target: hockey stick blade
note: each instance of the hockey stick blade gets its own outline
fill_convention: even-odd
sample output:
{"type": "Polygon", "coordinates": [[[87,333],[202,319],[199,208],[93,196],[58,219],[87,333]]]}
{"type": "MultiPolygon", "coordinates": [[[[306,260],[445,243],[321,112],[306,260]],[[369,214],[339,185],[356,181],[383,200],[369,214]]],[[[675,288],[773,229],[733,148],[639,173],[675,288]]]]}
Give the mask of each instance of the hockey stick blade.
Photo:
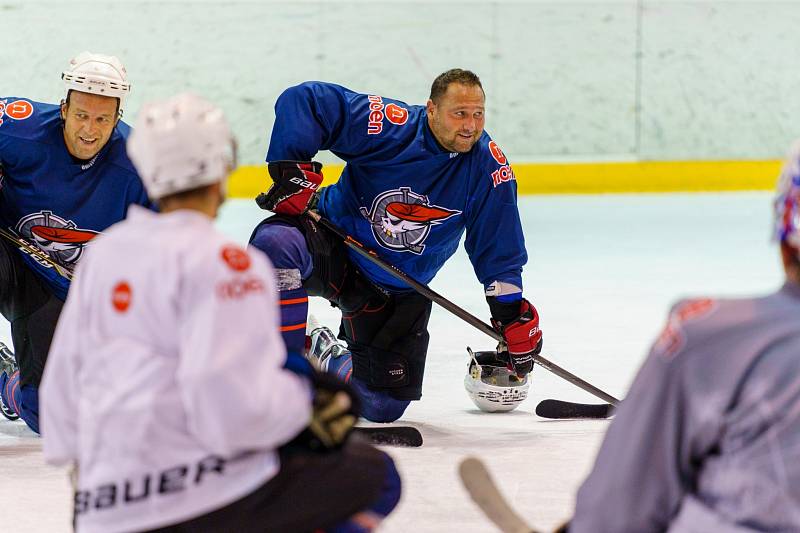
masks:
{"type": "Polygon", "coordinates": [[[605,419],[611,417],[614,413],[615,407],[609,404],[586,404],[569,402],[552,399],[547,399],[542,401],[536,406],[535,413],[541,417],[551,419],[605,419]]]}
{"type": "Polygon", "coordinates": [[[391,426],[387,427],[358,427],[354,428],[354,434],[363,436],[367,440],[373,444],[380,445],[410,447],[420,447],[423,443],[423,437],[419,430],[410,426],[391,426]]]}
{"type": "Polygon", "coordinates": [[[463,484],[473,500],[488,518],[504,533],[536,533],[511,507],[494,482],[484,463],[480,459],[473,457],[467,457],[460,462],[459,473],[463,484]]]}

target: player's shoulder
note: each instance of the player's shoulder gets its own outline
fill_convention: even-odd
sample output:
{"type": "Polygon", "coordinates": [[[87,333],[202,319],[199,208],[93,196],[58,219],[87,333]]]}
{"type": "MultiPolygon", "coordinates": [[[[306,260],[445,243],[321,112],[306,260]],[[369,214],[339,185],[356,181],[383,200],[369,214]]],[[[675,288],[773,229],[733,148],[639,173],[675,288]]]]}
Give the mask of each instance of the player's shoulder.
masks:
{"type": "Polygon", "coordinates": [[[0,97],[0,135],[6,139],[33,140],[39,140],[46,136],[51,128],[60,124],[60,105],[44,103],[21,97],[0,97]]]}
{"type": "Polygon", "coordinates": [[[475,144],[470,152],[473,159],[475,172],[475,177],[480,180],[486,180],[491,183],[491,187],[496,189],[498,186],[517,180],[510,162],[500,146],[485,130],[479,139],[475,144]]]}
{"type": "Polygon", "coordinates": [[[654,344],[653,351],[663,358],[671,359],[679,354],[688,352],[687,348],[694,346],[704,346],[719,338],[724,338],[747,327],[752,320],[754,310],[758,308],[763,298],[728,298],[694,297],[679,300],[672,305],[661,333],[654,344]]]}
{"type": "Polygon", "coordinates": [[[494,167],[506,165],[509,165],[510,163],[504,152],[498,143],[494,140],[488,132],[484,130],[473,148],[474,154],[480,161],[494,167]]]}

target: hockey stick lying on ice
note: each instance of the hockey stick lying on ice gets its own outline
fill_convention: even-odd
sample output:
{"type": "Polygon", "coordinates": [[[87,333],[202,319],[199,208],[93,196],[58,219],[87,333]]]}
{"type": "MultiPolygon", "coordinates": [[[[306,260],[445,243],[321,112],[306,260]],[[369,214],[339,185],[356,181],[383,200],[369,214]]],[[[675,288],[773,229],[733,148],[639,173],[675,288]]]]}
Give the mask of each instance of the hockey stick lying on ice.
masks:
{"type": "Polygon", "coordinates": [[[557,419],[603,419],[608,418],[615,413],[616,406],[607,403],[599,404],[591,404],[577,403],[551,399],[545,399],[537,405],[535,411],[537,415],[544,418],[557,419]]]}
{"type": "Polygon", "coordinates": [[[484,463],[475,457],[469,457],[462,460],[459,466],[459,474],[463,484],[472,499],[489,519],[504,533],[537,533],[534,529],[523,520],[510,506],[494,482],[484,463]]]}
{"type": "Polygon", "coordinates": [[[54,269],[58,274],[67,279],[71,280],[73,276],[71,272],[64,268],[53,260],[50,256],[37,247],[26,240],[4,229],[0,228],[0,235],[11,242],[22,252],[29,256],[38,263],[44,267],[54,269]]]}
{"type": "MultiPolygon", "coordinates": [[[[308,211],[308,216],[341,238],[346,246],[396,278],[412,287],[415,291],[441,306],[466,322],[499,342],[503,342],[503,337],[489,325],[437,293],[379,257],[376,253],[370,250],[350,236],[337,226],[314,211],[308,211]]],[[[555,364],[540,355],[533,355],[534,361],[547,370],[605,401],[614,406],[618,404],[619,400],[555,364]]]]}

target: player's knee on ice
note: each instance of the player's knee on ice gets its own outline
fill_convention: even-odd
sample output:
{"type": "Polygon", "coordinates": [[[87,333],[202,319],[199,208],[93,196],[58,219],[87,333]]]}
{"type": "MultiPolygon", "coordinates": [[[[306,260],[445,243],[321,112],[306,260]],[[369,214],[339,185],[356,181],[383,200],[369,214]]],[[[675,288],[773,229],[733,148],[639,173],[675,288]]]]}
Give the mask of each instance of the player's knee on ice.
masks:
{"type": "Polygon", "coordinates": [[[372,390],[359,380],[353,377],[350,384],[355,388],[359,395],[362,402],[362,409],[361,416],[368,420],[373,422],[384,423],[393,422],[400,418],[411,402],[408,400],[400,400],[393,398],[387,391],[372,390]]]}

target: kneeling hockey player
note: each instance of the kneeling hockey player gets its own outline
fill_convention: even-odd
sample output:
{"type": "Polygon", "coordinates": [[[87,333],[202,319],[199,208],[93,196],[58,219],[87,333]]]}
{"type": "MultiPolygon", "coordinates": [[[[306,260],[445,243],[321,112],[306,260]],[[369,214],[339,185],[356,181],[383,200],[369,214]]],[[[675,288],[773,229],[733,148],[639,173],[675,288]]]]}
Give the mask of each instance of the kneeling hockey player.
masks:
{"type": "Polygon", "coordinates": [[[277,214],[255,228],[250,242],[267,253],[277,269],[282,308],[282,330],[289,351],[301,352],[304,347],[309,295],[325,297],[342,311],[338,338],[345,340],[348,350],[321,362],[329,371],[349,380],[363,398],[363,417],[384,423],[399,418],[412,400],[420,400],[429,338],[427,327],[432,303],[366,259],[345,248],[341,239],[303,214],[312,208],[383,258],[422,283],[429,283],[458,246],[461,235],[478,279],[484,288],[494,325],[508,344],[509,364],[520,377],[529,373],[542,344],[538,312],[522,294],[522,268],[527,258],[516,199],[516,181],[506,156],[484,130],[485,95],[479,78],[472,72],[453,68],[434,79],[427,106],[413,105],[375,95],[359,94],[331,83],[309,82],[287,89],[276,102],[276,119],[267,155],[273,186],[257,200],[260,206],[277,214]],[[322,181],[321,164],[310,160],[321,150],[329,150],[347,162],[339,182],[317,192],[322,181]]]}

